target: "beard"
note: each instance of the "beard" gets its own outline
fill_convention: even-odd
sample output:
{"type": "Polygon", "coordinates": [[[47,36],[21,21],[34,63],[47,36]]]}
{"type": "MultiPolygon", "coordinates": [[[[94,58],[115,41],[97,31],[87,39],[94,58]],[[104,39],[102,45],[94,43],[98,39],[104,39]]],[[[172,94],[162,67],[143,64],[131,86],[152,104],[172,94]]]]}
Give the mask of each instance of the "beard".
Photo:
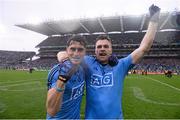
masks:
{"type": "Polygon", "coordinates": [[[102,64],[107,64],[108,62],[108,58],[110,57],[111,53],[112,52],[108,51],[103,50],[101,51],[96,51],[96,57],[98,61],[102,64]]]}

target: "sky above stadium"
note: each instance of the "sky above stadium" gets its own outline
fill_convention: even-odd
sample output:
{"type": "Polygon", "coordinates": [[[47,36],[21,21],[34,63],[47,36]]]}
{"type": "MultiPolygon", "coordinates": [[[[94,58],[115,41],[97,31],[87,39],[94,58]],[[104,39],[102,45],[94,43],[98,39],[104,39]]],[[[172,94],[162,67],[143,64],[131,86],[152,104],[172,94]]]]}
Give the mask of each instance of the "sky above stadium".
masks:
{"type": "Polygon", "coordinates": [[[154,4],[160,6],[162,11],[169,11],[180,10],[180,0],[0,0],[0,50],[32,51],[36,51],[38,50],[34,47],[42,41],[47,38],[47,36],[31,31],[17,27],[16,28],[15,24],[21,24],[30,23],[34,24],[45,21],[50,20],[68,19],[79,18],[88,18],[100,16],[122,15],[123,14],[132,15],[136,15],[140,14],[147,13],[150,5],[154,3],[154,4]]]}

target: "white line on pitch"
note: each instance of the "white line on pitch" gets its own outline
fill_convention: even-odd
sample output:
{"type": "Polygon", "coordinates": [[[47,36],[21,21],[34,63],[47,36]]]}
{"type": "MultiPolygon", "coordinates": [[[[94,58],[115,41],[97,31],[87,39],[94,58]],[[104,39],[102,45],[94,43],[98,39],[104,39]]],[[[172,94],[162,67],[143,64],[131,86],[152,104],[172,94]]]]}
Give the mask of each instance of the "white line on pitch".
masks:
{"type": "Polygon", "coordinates": [[[159,83],[169,87],[180,92],[180,89],[166,83],[162,82],[159,81],[159,80],[148,77],[143,77],[146,78],[151,79],[151,80],[159,83]]]}
{"type": "Polygon", "coordinates": [[[37,88],[28,89],[24,89],[16,90],[18,89],[13,90],[7,89],[0,89],[3,91],[14,92],[18,92],[31,91],[42,90],[47,89],[42,87],[40,88],[41,87],[37,88]]]}
{"type": "Polygon", "coordinates": [[[0,87],[5,88],[3,87],[8,87],[17,86],[30,84],[36,84],[34,83],[38,84],[36,83],[40,84],[40,82],[39,81],[35,81],[33,82],[29,82],[17,84],[9,84],[11,85],[0,86],[0,87]]]}
{"type": "Polygon", "coordinates": [[[3,113],[6,109],[7,108],[6,104],[5,104],[0,101],[0,113],[3,113]]]}
{"type": "Polygon", "coordinates": [[[146,97],[143,92],[139,87],[132,87],[134,96],[138,99],[139,99],[146,102],[156,104],[165,105],[176,106],[180,106],[180,103],[174,103],[164,102],[160,102],[156,101],[146,98],[146,97]]]}
{"type": "Polygon", "coordinates": [[[23,82],[28,81],[35,80],[48,79],[46,78],[41,78],[37,79],[29,79],[23,80],[25,79],[16,81],[14,80],[4,82],[0,82],[0,84],[13,83],[23,82]]]}

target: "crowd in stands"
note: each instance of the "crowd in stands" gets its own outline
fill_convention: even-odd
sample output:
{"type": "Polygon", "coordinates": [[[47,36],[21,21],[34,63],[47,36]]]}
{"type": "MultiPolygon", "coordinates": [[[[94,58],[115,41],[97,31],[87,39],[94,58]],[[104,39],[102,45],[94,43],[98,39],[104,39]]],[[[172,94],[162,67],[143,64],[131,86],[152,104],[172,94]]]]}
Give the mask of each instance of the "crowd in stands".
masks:
{"type": "MultiPolygon", "coordinates": [[[[117,34],[119,33],[113,34],[109,34],[110,38],[113,40],[113,44],[123,45],[124,44],[140,44],[140,43],[142,39],[145,34],[145,32],[141,32],[137,33],[125,33],[117,34]]],[[[159,45],[175,43],[180,43],[180,33],[179,31],[173,32],[175,31],[165,31],[163,32],[158,32],[155,39],[154,44],[161,44],[159,45]]],[[[40,48],[43,47],[43,48],[51,46],[52,47],[65,46],[67,41],[70,36],[51,36],[49,37],[43,41],[42,41],[39,45],[35,46],[40,48]]],[[[99,35],[95,34],[92,34],[94,35],[83,35],[86,37],[88,45],[94,45],[95,43],[96,37],[99,35]]]]}
{"type": "Polygon", "coordinates": [[[38,59],[34,61],[33,61],[31,65],[33,66],[31,67],[34,67],[38,69],[49,69],[53,67],[54,65],[58,63],[57,58],[40,58],[42,59],[38,59]]]}
{"type": "MultiPolygon", "coordinates": [[[[6,69],[10,68],[19,69],[27,69],[31,68],[40,69],[44,69],[48,70],[53,66],[58,63],[56,56],[57,52],[61,50],[65,50],[66,41],[71,36],[53,36],[49,37],[36,47],[40,47],[38,56],[41,58],[33,61],[23,62],[24,61],[28,58],[34,57],[35,53],[36,52],[28,52],[8,51],[0,51],[0,68],[6,69]]],[[[179,57],[180,53],[179,54],[180,48],[180,32],[158,32],[155,41],[151,50],[147,55],[149,55],[149,57],[147,56],[138,64],[132,69],[135,70],[145,70],[149,72],[162,72],[165,70],[170,70],[174,72],[175,73],[180,73],[180,61],[179,57]],[[168,43],[166,44],[160,44],[162,43],[168,43]],[[153,59],[151,55],[153,55],[153,59]]],[[[113,34],[109,34],[113,41],[113,48],[116,55],[121,58],[126,56],[132,52],[132,51],[138,47],[145,33],[141,32],[142,33],[129,33],[113,34]]],[[[90,55],[94,55],[94,46],[95,40],[98,35],[85,35],[86,39],[87,39],[88,47],[87,54],[90,55]]]]}
{"type": "Polygon", "coordinates": [[[138,64],[133,68],[133,70],[142,71],[144,70],[148,72],[151,72],[164,73],[164,71],[169,70],[173,72],[174,73],[180,74],[180,59],[176,58],[178,59],[170,58],[161,58],[157,59],[157,58],[152,59],[154,58],[150,58],[148,59],[144,59],[138,64]]]}
{"type": "Polygon", "coordinates": [[[57,59],[55,58],[40,58],[33,61],[31,61],[20,63],[15,65],[11,65],[10,68],[8,67],[6,68],[10,69],[16,69],[23,70],[27,70],[31,68],[38,70],[48,70],[54,66],[54,65],[58,63],[57,59]]]}
{"type": "Polygon", "coordinates": [[[35,55],[35,52],[27,52],[13,51],[6,51],[0,50],[0,68],[4,68],[8,67],[7,68],[15,65],[20,64],[26,60],[26,59],[31,58],[35,55]]]}
{"type": "MultiPolygon", "coordinates": [[[[153,72],[162,73],[166,70],[169,70],[173,72],[174,73],[180,74],[180,59],[168,58],[147,58],[145,59],[144,59],[138,64],[133,67],[133,70],[141,71],[146,70],[148,72],[153,72]]],[[[28,69],[32,68],[40,70],[48,70],[54,66],[54,65],[58,63],[57,59],[55,58],[39,58],[39,59],[32,61],[27,62],[19,63],[12,65],[7,66],[6,64],[6,70],[7,68],[16,69],[28,69]]],[[[1,63],[1,68],[3,68],[2,64],[1,63]]]]}

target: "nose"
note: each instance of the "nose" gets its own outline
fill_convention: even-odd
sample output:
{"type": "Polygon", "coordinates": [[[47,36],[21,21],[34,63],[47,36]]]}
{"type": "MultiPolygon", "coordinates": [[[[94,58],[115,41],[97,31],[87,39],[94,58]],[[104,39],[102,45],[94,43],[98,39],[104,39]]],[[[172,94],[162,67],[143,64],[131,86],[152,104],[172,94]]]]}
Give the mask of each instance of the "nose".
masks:
{"type": "Polygon", "coordinates": [[[74,51],[75,56],[76,55],[80,53],[76,50],[77,51],[74,51]]]}
{"type": "Polygon", "coordinates": [[[79,54],[80,54],[78,50],[74,51],[73,55],[74,53],[74,56],[79,56],[79,54]]]}

